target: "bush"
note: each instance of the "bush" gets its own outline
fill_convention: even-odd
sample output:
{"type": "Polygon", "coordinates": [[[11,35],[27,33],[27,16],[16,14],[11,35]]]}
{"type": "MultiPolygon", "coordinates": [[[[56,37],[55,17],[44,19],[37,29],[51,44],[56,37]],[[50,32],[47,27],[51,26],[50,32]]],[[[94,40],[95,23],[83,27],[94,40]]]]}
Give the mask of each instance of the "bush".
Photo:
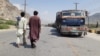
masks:
{"type": "Polygon", "coordinates": [[[4,24],[4,21],[2,20],[0,20],[0,24],[4,24]]]}
{"type": "Polygon", "coordinates": [[[2,18],[0,18],[0,24],[4,24],[5,22],[6,21],[2,18]]]}
{"type": "Polygon", "coordinates": [[[96,28],[96,24],[89,24],[89,28],[96,28]]]}
{"type": "Polygon", "coordinates": [[[4,23],[10,25],[15,25],[16,23],[17,22],[10,20],[8,20],[4,23]]]}
{"type": "Polygon", "coordinates": [[[10,28],[9,25],[5,24],[0,24],[0,29],[6,29],[10,28]]]}

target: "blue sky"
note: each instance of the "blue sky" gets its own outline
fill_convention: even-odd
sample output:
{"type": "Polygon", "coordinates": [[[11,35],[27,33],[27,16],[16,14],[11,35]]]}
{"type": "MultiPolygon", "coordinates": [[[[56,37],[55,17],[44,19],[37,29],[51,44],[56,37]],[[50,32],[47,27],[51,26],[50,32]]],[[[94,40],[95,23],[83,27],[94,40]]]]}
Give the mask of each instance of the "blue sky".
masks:
{"type": "MultiPolygon", "coordinates": [[[[26,0],[27,2],[27,10],[26,11],[30,14],[32,15],[33,11],[35,10],[39,11],[39,16],[41,17],[42,23],[50,23],[55,21],[56,13],[58,11],[71,9],[75,9],[75,4],[73,3],[77,3],[75,2],[80,3],[78,5],[78,9],[85,10],[89,11],[90,15],[96,13],[96,12],[100,12],[100,0],[26,0]]],[[[18,8],[23,10],[23,8],[24,0],[10,0],[11,3],[18,7],[18,8]]]]}

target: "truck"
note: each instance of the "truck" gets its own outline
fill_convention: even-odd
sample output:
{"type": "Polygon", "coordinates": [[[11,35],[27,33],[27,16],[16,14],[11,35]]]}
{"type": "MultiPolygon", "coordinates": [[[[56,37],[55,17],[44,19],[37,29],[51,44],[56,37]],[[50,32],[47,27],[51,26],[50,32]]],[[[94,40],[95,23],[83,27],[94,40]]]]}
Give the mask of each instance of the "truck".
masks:
{"type": "Polygon", "coordinates": [[[65,35],[65,34],[67,35],[71,34],[69,35],[76,35],[81,36],[83,35],[81,34],[86,35],[87,31],[87,26],[85,24],[85,20],[88,16],[87,11],[83,10],[61,10],[63,11],[59,11],[56,13],[56,17],[55,24],[56,28],[59,33],[65,35]]]}

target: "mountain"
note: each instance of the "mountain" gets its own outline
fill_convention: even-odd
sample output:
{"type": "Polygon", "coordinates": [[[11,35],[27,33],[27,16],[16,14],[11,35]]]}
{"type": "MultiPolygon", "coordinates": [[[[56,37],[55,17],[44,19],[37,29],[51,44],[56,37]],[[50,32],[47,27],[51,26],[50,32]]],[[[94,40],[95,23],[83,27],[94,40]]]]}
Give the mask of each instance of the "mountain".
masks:
{"type": "MultiPolygon", "coordinates": [[[[90,16],[89,17],[89,23],[92,24],[97,24],[95,23],[100,22],[100,13],[96,13],[92,15],[90,16]]],[[[85,21],[88,22],[88,19],[85,21]]]]}
{"type": "MultiPolygon", "coordinates": [[[[20,16],[21,10],[18,10],[18,8],[12,5],[9,1],[10,0],[0,0],[0,18],[2,18],[6,20],[16,20],[16,17],[19,16],[20,16]]],[[[26,13],[26,17],[29,17],[31,15],[27,14],[26,13]]]]}

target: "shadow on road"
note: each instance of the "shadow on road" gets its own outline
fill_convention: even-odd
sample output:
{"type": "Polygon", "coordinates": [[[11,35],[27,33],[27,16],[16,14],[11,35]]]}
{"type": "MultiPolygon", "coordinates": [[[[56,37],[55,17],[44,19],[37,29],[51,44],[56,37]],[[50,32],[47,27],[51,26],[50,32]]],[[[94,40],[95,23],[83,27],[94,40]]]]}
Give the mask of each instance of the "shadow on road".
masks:
{"type": "MultiPolygon", "coordinates": [[[[26,45],[21,44],[20,46],[23,46],[25,48],[31,48],[31,45],[26,44],[26,45]]],[[[11,42],[13,43],[9,43],[12,45],[17,48],[18,48],[16,42],[11,42]]]]}
{"type": "Polygon", "coordinates": [[[24,48],[31,48],[31,45],[26,44],[25,46],[24,44],[24,48]]]}
{"type": "Polygon", "coordinates": [[[51,35],[54,35],[59,37],[60,36],[61,36],[57,31],[54,27],[54,29],[51,29],[50,33],[51,31],[51,35]]]}
{"type": "Polygon", "coordinates": [[[51,29],[50,33],[51,32],[52,33],[50,34],[58,37],[66,37],[69,38],[67,37],[72,38],[82,38],[84,37],[80,37],[75,35],[61,35],[55,28],[51,29]]]}
{"type": "Polygon", "coordinates": [[[17,46],[16,42],[13,42],[11,43],[10,44],[17,48],[17,46]]]}

